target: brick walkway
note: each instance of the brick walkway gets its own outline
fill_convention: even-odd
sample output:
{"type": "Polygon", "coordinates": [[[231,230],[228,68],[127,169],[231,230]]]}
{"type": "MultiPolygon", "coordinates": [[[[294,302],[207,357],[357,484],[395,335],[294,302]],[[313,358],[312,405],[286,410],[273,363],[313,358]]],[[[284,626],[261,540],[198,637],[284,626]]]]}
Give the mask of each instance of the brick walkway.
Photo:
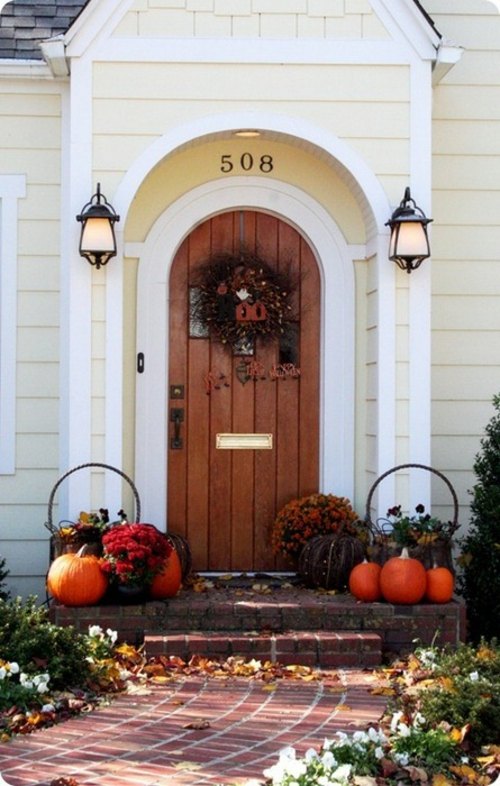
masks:
{"type": "Polygon", "coordinates": [[[369,671],[339,671],[340,681],[333,673],[321,681],[282,680],[267,686],[262,682],[243,678],[227,679],[186,677],[164,686],[154,686],[143,693],[118,697],[108,706],[55,727],[0,745],[0,773],[11,786],[44,786],[57,777],[72,777],[85,786],[218,786],[244,783],[251,778],[263,783],[262,771],[276,762],[278,750],[291,744],[301,753],[339,731],[352,732],[378,720],[385,706],[384,698],[371,692],[377,680],[369,671]],[[190,724],[206,728],[187,728],[190,724]]]}

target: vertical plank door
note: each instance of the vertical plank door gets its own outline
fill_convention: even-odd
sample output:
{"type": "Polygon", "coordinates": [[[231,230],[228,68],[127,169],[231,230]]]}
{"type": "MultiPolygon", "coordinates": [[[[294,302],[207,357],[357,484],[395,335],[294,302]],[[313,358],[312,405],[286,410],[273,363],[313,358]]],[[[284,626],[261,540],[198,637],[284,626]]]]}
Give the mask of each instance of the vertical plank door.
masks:
{"type": "Polygon", "coordinates": [[[236,211],[217,215],[197,227],[182,243],[171,266],[169,297],[169,377],[166,390],[169,410],[168,461],[168,529],[187,538],[192,552],[194,570],[266,571],[287,569],[291,566],[273,555],[270,545],[270,530],[277,511],[289,500],[318,490],[319,469],[320,277],[314,254],[302,236],[291,226],[274,216],[254,211],[236,211]],[[211,335],[193,316],[192,305],[201,266],[216,252],[238,253],[241,248],[258,255],[277,272],[286,272],[293,286],[289,297],[294,317],[282,339],[255,340],[252,354],[240,354],[211,335]],[[217,434],[272,434],[273,449],[220,449],[217,445],[217,434]],[[283,372],[283,368],[300,370],[300,374],[283,372]]]}

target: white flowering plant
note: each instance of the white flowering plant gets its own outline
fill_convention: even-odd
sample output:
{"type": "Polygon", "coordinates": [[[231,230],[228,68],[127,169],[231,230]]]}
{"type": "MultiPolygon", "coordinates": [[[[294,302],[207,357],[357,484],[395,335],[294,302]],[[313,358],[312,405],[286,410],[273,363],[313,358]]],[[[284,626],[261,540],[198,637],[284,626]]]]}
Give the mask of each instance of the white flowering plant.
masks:
{"type": "Polygon", "coordinates": [[[297,758],[295,750],[289,746],[280,752],[277,764],[266,770],[264,775],[272,786],[346,786],[351,783],[354,776],[374,776],[380,773],[380,762],[387,755],[389,741],[382,730],[371,727],[366,731],[357,731],[350,735],[338,731],[334,740],[326,739],[318,752],[310,748],[303,758],[297,758]]]}
{"type": "Polygon", "coordinates": [[[47,694],[50,677],[48,673],[28,674],[14,661],[0,661],[0,709],[6,709],[15,706],[27,709],[35,704],[41,707],[47,694]]]}
{"type": "Polygon", "coordinates": [[[282,749],[276,764],[264,771],[269,786],[349,786],[360,782],[358,778],[369,777],[374,784],[377,778],[395,777],[399,783],[403,783],[416,778],[416,773],[432,774],[446,772],[447,768],[462,761],[461,754],[457,739],[443,729],[429,727],[424,717],[417,711],[410,721],[401,711],[393,714],[387,734],[379,728],[371,727],[365,731],[357,731],[350,735],[338,731],[334,740],[325,740],[320,750],[309,749],[303,757],[297,757],[296,751],[290,747],[282,749]]]}

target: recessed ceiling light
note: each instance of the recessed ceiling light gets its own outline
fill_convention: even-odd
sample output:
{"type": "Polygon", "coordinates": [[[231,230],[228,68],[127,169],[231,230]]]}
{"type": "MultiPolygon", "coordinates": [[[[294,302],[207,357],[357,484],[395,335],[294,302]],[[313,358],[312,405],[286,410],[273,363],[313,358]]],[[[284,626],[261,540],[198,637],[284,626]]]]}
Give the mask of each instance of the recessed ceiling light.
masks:
{"type": "Polygon", "coordinates": [[[242,129],[240,130],[235,132],[234,135],[238,137],[251,138],[260,136],[260,131],[259,131],[255,129],[242,129]]]}

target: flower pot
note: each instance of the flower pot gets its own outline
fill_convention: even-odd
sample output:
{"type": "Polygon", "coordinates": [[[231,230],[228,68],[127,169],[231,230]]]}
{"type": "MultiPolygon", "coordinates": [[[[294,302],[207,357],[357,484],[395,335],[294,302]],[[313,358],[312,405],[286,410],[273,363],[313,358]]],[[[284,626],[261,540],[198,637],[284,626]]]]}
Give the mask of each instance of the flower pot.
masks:
{"type": "Polygon", "coordinates": [[[142,604],[148,599],[149,591],[149,587],[143,586],[123,585],[119,584],[114,587],[114,595],[118,604],[123,605],[142,604]]]}

